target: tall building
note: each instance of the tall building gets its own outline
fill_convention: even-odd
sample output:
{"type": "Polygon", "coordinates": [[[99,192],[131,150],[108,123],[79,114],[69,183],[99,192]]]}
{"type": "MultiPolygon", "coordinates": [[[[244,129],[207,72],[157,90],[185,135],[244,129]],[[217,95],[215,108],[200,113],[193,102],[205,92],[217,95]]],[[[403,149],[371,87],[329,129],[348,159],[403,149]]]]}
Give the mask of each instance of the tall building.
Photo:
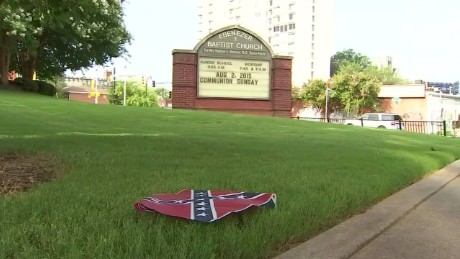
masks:
{"type": "Polygon", "coordinates": [[[293,56],[293,62],[292,77],[294,86],[300,86],[312,79],[328,79],[330,74],[330,58],[333,54],[332,40],[332,0],[199,0],[198,22],[199,26],[198,38],[201,39],[213,31],[229,25],[239,25],[253,31],[266,40],[271,46],[275,54],[293,56]]]}

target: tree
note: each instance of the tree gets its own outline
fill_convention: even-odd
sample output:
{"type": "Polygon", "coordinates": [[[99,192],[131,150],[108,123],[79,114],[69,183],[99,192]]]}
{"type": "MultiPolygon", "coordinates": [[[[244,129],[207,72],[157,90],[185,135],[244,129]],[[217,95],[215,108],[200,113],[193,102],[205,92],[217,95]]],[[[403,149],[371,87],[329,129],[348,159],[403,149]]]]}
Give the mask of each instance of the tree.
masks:
{"type": "Polygon", "coordinates": [[[331,111],[342,108],[341,101],[339,97],[339,92],[335,91],[334,87],[330,82],[326,82],[322,80],[311,80],[308,84],[304,85],[303,89],[300,93],[301,98],[305,104],[309,105],[318,111],[324,116],[326,111],[326,92],[327,88],[332,89],[329,93],[328,108],[328,114],[331,114],[331,111]]]}
{"type": "Polygon", "coordinates": [[[170,99],[169,96],[169,90],[168,90],[164,88],[156,88],[156,93],[160,98],[164,100],[168,100],[170,99]]]}
{"type": "Polygon", "coordinates": [[[30,34],[34,32],[31,28],[32,19],[31,14],[22,8],[22,0],[1,0],[0,3],[0,85],[7,85],[8,81],[8,74],[10,63],[11,53],[15,51],[17,47],[16,42],[18,41],[22,41],[26,42],[29,38],[30,34]]]}
{"type": "Polygon", "coordinates": [[[383,85],[388,85],[407,84],[409,80],[406,80],[399,76],[398,74],[393,68],[389,67],[380,67],[372,66],[365,69],[366,72],[371,74],[375,76],[383,85]]]}
{"type": "MultiPolygon", "coordinates": [[[[144,85],[136,81],[127,81],[126,88],[126,100],[127,106],[133,106],[154,107],[158,107],[158,96],[155,90],[146,90],[144,85]]],[[[116,86],[114,92],[109,93],[109,99],[110,103],[117,105],[123,105],[123,94],[124,82],[117,81],[116,86]]]]}
{"type": "Polygon", "coordinates": [[[354,63],[350,63],[343,66],[340,72],[333,77],[328,83],[321,80],[314,80],[305,85],[301,93],[302,99],[305,104],[309,105],[325,116],[326,100],[326,88],[330,89],[328,105],[328,114],[334,111],[344,112],[349,115],[357,115],[367,111],[378,111],[380,108],[380,102],[378,95],[382,84],[375,75],[366,70],[362,70],[360,66],[354,63]]]}
{"type": "Polygon", "coordinates": [[[359,69],[353,71],[352,69],[357,67],[356,64],[350,64],[333,77],[333,88],[340,100],[341,108],[349,115],[357,115],[369,111],[378,111],[380,108],[380,101],[378,97],[382,83],[375,75],[366,70],[362,71],[359,69]]]}
{"type": "Polygon", "coordinates": [[[364,69],[371,66],[372,64],[369,58],[366,56],[356,52],[352,49],[345,49],[347,50],[340,51],[331,57],[330,66],[331,64],[330,75],[332,77],[338,73],[344,65],[351,63],[357,64],[361,69],[364,69]]]}
{"type": "MultiPolygon", "coordinates": [[[[22,15],[18,16],[13,13],[1,12],[0,19],[2,14],[6,17],[13,17],[17,23],[8,23],[0,20],[0,27],[7,33],[0,35],[1,41],[7,41],[10,46],[7,52],[0,48],[0,55],[12,57],[12,62],[19,71],[26,78],[32,78],[33,72],[37,69],[37,74],[45,78],[51,78],[62,74],[68,69],[77,70],[95,65],[105,64],[113,58],[118,57],[126,53],[125,45],[130,41],[131,37],[124,26],[122,7],[119,0],[68,0],[64,1],[58,0],[39,1],[31,0],[3,0],[0,4],[4,5],[14,2],[16,10],[22,15]],[[15,37],[9,35],[20,35],[15,37]]],[[[6,64],[1,72],[4,78],[6,64]]]]}

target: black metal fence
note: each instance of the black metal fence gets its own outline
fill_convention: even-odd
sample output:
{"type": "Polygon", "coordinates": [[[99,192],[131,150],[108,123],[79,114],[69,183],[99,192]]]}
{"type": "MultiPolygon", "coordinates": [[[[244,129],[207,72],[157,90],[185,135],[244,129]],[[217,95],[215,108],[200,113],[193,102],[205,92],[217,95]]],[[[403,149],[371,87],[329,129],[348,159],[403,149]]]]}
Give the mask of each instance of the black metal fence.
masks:
{"type": "Polygon", "coordinates": [[[327,118],[321,118],[305,117],[301,117],[297,116],[299,117],[293,117],[294,119],[301,120],[311,121],[318,122],[325,122],[339,124],[344,124],[346,119],[336,118],[331,118],[325,119],[327,118]]]}
{"type": "MultiPolygon", "coordinates": [[[[447,136],[447,128],[446,121],[399,121],[399,124],[396,120],[397,129],[409,132],[438,135],[447,136]]],[[[346,124],[346,119],[336,118],[325,118],[301,117],[293,117],[293,119],[309,121],[328,123],[342,124],[346,124]]],[[[359,125],[364,126],[363,120],[361,122],[353,125],[359,125]]],[[[359,119],[355,121],[360,121],[359,119]]]]}

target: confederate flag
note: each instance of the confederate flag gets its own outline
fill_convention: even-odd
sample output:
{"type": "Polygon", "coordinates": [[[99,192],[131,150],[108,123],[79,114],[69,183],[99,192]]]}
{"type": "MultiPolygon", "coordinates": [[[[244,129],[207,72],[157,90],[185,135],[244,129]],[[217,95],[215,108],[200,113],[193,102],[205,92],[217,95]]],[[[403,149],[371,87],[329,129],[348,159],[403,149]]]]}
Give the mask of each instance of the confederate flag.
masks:
{"type": "Polygon", "coordinates": [[[135,203],[135,208],[140,211],[153,212],[158,212],[166,215],[204,222],[212,222],[220,219],[232,213],[240,212],[252,207],[276,207],[276,194],[270,193],[261,193],[230,191],[206,190],[183,190],[175,194],[155,194],[149,197],[143,199],[135,203]]]}

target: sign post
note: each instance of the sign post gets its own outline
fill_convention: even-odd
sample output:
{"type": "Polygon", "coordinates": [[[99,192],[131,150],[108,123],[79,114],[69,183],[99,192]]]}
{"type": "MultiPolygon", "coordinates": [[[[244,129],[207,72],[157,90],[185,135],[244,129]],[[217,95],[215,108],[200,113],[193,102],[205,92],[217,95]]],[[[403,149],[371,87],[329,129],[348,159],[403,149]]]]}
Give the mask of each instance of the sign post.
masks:
{"type": "Polygon", "coordinates": [[[331,89],[329,88],[330,87],[326,88],[326,102],[325,113],[326,121],[329,122],[329,116],[328,105],[330,93],[331,89]]]}

